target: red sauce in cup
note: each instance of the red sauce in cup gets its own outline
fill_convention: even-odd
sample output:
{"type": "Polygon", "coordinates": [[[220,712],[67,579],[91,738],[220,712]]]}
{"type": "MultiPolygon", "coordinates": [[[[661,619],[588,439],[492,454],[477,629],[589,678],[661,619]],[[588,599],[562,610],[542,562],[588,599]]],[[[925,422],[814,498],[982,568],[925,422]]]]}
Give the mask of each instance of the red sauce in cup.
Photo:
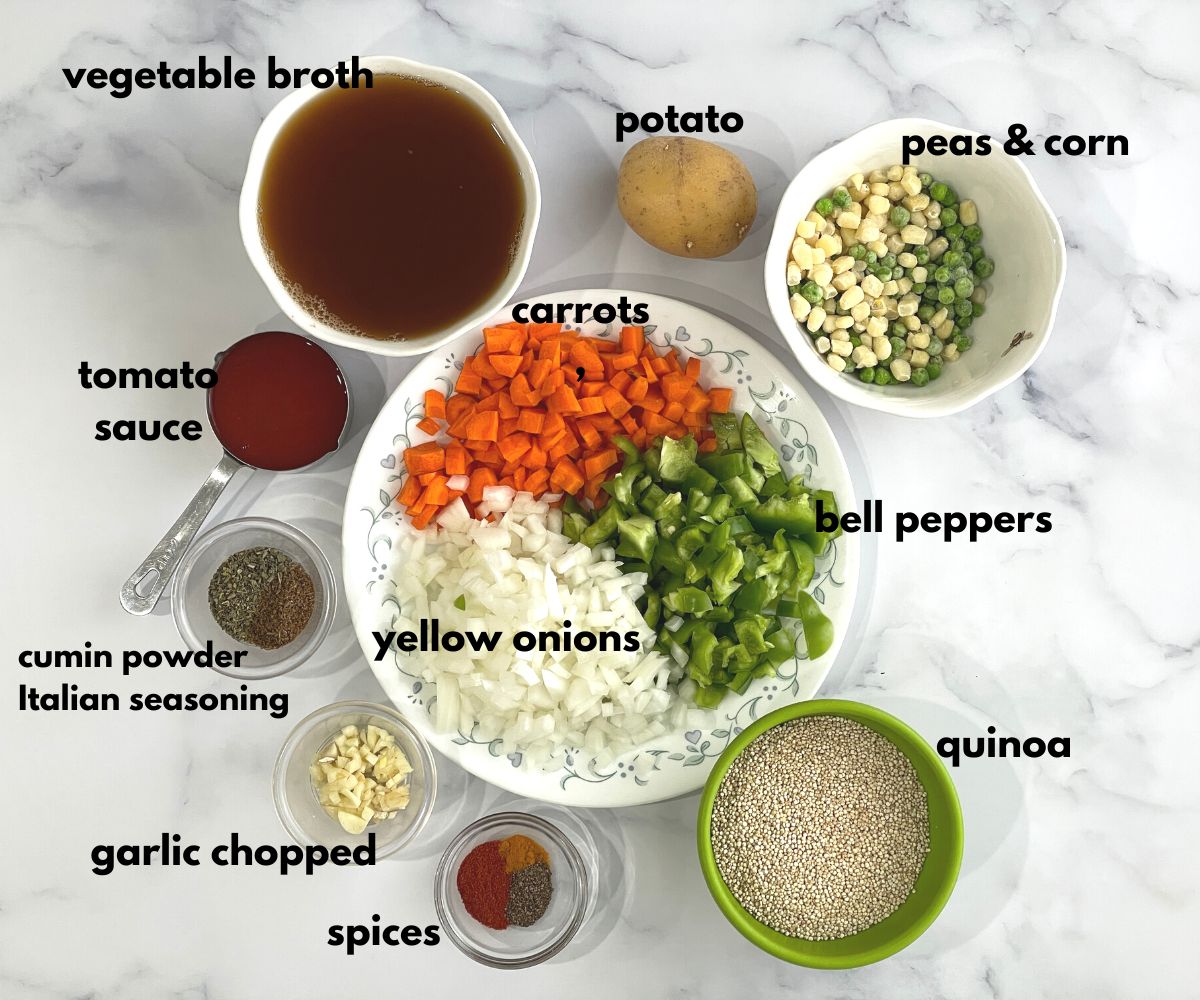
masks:
{"type": "Polygon", "coordinates": [[[215,434],[227,451],[245,464],[265,470],[287,471],[306,467],[337,448],[349,411],[349,395],[341,370],[326,350],[304,337],[284,332],[264,332],[245,338],[220,355],[216,368],[218,381],[208,392],[208,413],[215,434]]]}

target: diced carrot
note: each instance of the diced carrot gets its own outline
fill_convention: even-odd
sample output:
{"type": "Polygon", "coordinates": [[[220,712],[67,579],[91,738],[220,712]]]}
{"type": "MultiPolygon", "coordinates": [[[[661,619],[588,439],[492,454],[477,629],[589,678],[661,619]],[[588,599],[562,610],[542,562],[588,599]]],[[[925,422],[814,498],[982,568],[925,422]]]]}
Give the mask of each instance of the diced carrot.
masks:
{"type": "Polygon", "coordinates": [[[606,408],[611,415],[617,418],[621,417],[631,409],[631,403],[615,389],[609,387],[602,395],[606,408]]]}
{"type": "Polygon", "coordinates": [[[633,403],[639,402],[645,398],[649,388],[649,384],[647,380],[643,378],[632,378],[626,393],[626,397],[633,403]]]}
{"type": "Polygon", "coordinates": [[[400,491],[396,496],[395,500],[398,505],[407,507],[415,501],[419,496],[421,492],[421,488],[417,479],[413,476],[409,475],[400,491]]]}
{"type": "Polygon", "coordinates": [[[425,412],[426,418],[432,418],[436,420],[444,420],[446,417],[446,400],[443,394],[439,390],[431,389],[426,391],[424,395],[425,412]]]}
{"type": "Polygon", "coordinates": [[[521,363],[522,359],[520,355],[512,354],[499,354],[491,353],[488,358],[493,368],[502,375],[511,378],[516,375],[521,363]]]}
{"type": "Polygon", "coordinates": [[[601,474],[619,461],[618,454],[615,449],[607,449],[584,458],[583,467],[584,476],[589,480],[601,474]]]}
{"type": "Polygon", "coordinates": [[[423,529],[431,522],[434,516],[438,513],[438,509],[431,506],[427,506],[419,513],[412,517],[411,521],[414,528],[423,529]]]}
{"type": "Polygon", "coordinates": [[[633,380],[631,376],[625,371],[619,371],[610,379],[610,383],[618,392],[625,393],[633,380]]]}
{"type": "Polygon", "coordinates": [[[599,395],[584,398],[579,401],[582,415],[592,415],[606,412],[606,407],[604,401],[599,395]]]}
{"type": "Polygon", "coordinates": [[[680,421],[686,412],[683,402],[673,401],[667,404],[662,413],[665,418],[674,422],[680,421]]]}
{"type": "Polygon", "coordinates": [[[455,392],[461,394],[475,396],[481,392],[482,388],[482,381],[481,377],[468,369],[464,366],[457,379],[455,385],[455,392]]]}
{"type": "Polygon", "coordinates": [[[499,417],[497,412],[492,411],[478,412],[471,418],[468,424],[468,434],[470,438],[478,440],[494,441],[498,440],[499,424],[499,417]]]}
{"type": "Polygon", "coordinates": [[[545,417],[544,413],[539,410],[531,409],[522,409],[519,414],[517,422],[517,427],[520,431],[533,434],[540,434],[543,428],[545,417]]]}
{"type": "Polygon", "coordinates": [[[552,488],[560,489],[565,493],[576,493],[585,484],[585,479],[577,466],[568,458],[564,456],[557,461],[551,474],[550,481],[552,488]]]}
{"type": "Polygon", "coordinates": [[[440,470],[444,467],[445,453],[443,447],[435,442],[428,442],[405,450],[404,455],[405,466],[411,475],[440,470]]]}
{"type": "Polygon", "coordinates": [[[445,471],[449,476],[466,475],[468,470],[466,449],[459,444],[452,444],[446,447],[445,471]]]}
{"type": "Polygon", "coordinates": [[[698,450],[702,453],[710,453],[715,451],[718,447],[718,443],[715,437],[704,440],[700,443],[698,450]]]}
{"type": "Polygon", "coordinates": [[[432,435],[437,433],[439,426],[438,421],[429,417],[425,417],[417,423],[417,427],[425,433],[432,435]]]}
{"type": "Polygon", "coordinates": [[[632,352],[623,352],[613,356],[611,363],[614,370],[622,370],[638,366],[638,358],[636,354],[632,352]]]}
{"type": "Polygon", "coordinates": [[[512,401],[511,396],[508,392],[503,392],[499,394],[499,405],[498,409],[502,421],[509,419],[516,419],[520,412],[520,408],[512,401]]]}
{"type": "Polygon", "coordinates": [[[550,412],[569,413],[581,413],[582,409],[580,402],[570,387],[563,385],[556,389],[547,401],[547,408],[550,412]]]}
{"type": "Polygon", "coordinates": [[[709,390],[708,394],[711,411],[715,413],[728,413],[731,405],[733,396],[733,390],[726,387],[719,387],[709,390]]]}
{"type": "Polygon", "coordinates": [[[602,440],[600,433],[596,428],[593,422],[589,421],[578,421],[576,426],[579,433],[586,445],[590,448],[595,448],[602,440]]]}
{"type": "Polygon", "coordinates": [[[462,395],[454,394],[446,401],[446,418],[449,422],[453,422],[470,410],[473,404],[470,398],[462,395]]]}
{"type": "Polygon", "coordinates": [[[523,433],[515,433],[501,439],[498,444],[498,449],[507,461],[515,461],[528,451],[531,443],[529,436],[523,433]]]}
{"type": "Polygon", "coordinates": [[[627,326],[622,328],[619,337],[622,350],[638,356],[645,346],[643,326],[627,326]]]}

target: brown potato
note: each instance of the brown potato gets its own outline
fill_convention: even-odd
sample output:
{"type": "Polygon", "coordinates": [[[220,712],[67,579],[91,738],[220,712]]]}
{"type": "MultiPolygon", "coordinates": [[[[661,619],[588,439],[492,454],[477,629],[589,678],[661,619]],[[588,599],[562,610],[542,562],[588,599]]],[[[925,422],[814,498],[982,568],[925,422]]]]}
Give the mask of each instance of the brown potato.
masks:
{"type": "Polygon", "coordinates": [[[743,241],[756,218],[757,194],[752,176],[739,158],[717,144],[687,137],[650,137],[632,146],[622,160],[618,180],[618,208],[630,228],[647,242],[661,250],[681,257],[712,258],[729,253],[743,241]]]}

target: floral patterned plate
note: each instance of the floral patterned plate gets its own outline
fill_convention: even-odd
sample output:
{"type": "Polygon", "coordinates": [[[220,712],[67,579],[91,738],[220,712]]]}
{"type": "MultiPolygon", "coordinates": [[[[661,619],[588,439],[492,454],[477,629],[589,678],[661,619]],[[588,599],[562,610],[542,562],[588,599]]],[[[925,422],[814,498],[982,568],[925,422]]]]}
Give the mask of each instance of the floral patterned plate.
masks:
{"type": "MultiPolygon", "coordinates": [[[[436,733],[432,723],[433,687],[407,671],[404,659],[393,652],[376,664],[373,630],[389,631],[395,605],[388,600],[387,578],[404,570],[388,560],[403,515],[392,502],[401,482],[400,451],[429,437],[415,426],[423,416],[423,394],[428,387],[450,391],[465,357],[478,351],[483,335],[473,331],[424,357],[394,391],[366,436],[349,485],[343,528],[343,569],[348,602],[357,636],[375,673],[392,702],[442,753],[483,779],[518,794],[573,806],[624,806],[657,801],[700,789],[720,752],[756,717],[780,706],[813,697],[833,664],[850,621],[858,575],[859,552],[853,535],[837,539],[819,560],[811,591],[835,625],[833,648],[817,660],[795,659],[783,665],[776,677],[755,681],[742,697],[728,696],[716,711],[693,710],[685,726],[602,767],[577,749],[567,748],[544,770],[525,765],[519,753],[509,754],[469,732],[436,733]]],[[[844,510],[855,506],[853,487],[845,461],[824,416],[775,354],[730,324],[687,303],[640,292],[581,289],[539,297],[538,302],[617,302],[620,296],[649,305],[648,337],[657,347],[671,346],[684,358],[701,357],[706,380],[735,389],[733,410],[750,412],[781,453],[788,475],[803,472],[813,484],[834,490],[844,510]]],[[[615,337],[621,324],[584,323],[587,335],[615,337]]],[[[507,310],[493,322],[509,321],[507,310]]]]}

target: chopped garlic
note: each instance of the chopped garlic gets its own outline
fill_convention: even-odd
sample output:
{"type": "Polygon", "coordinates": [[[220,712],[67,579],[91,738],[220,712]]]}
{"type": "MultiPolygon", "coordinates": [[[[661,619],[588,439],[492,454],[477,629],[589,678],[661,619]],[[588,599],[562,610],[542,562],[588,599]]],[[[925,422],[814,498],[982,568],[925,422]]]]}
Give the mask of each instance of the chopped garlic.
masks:
{"type": "Polygon", "coordinates": [[[392,734],[381,728],[369,724],[363,733],[355,725],[348,725],[326,746],[309,770],[322,808],[351,835],[362,834],[370,823],[389,819],[409,804],[408,784],[400,784],[413,769],[392,734]]]}

